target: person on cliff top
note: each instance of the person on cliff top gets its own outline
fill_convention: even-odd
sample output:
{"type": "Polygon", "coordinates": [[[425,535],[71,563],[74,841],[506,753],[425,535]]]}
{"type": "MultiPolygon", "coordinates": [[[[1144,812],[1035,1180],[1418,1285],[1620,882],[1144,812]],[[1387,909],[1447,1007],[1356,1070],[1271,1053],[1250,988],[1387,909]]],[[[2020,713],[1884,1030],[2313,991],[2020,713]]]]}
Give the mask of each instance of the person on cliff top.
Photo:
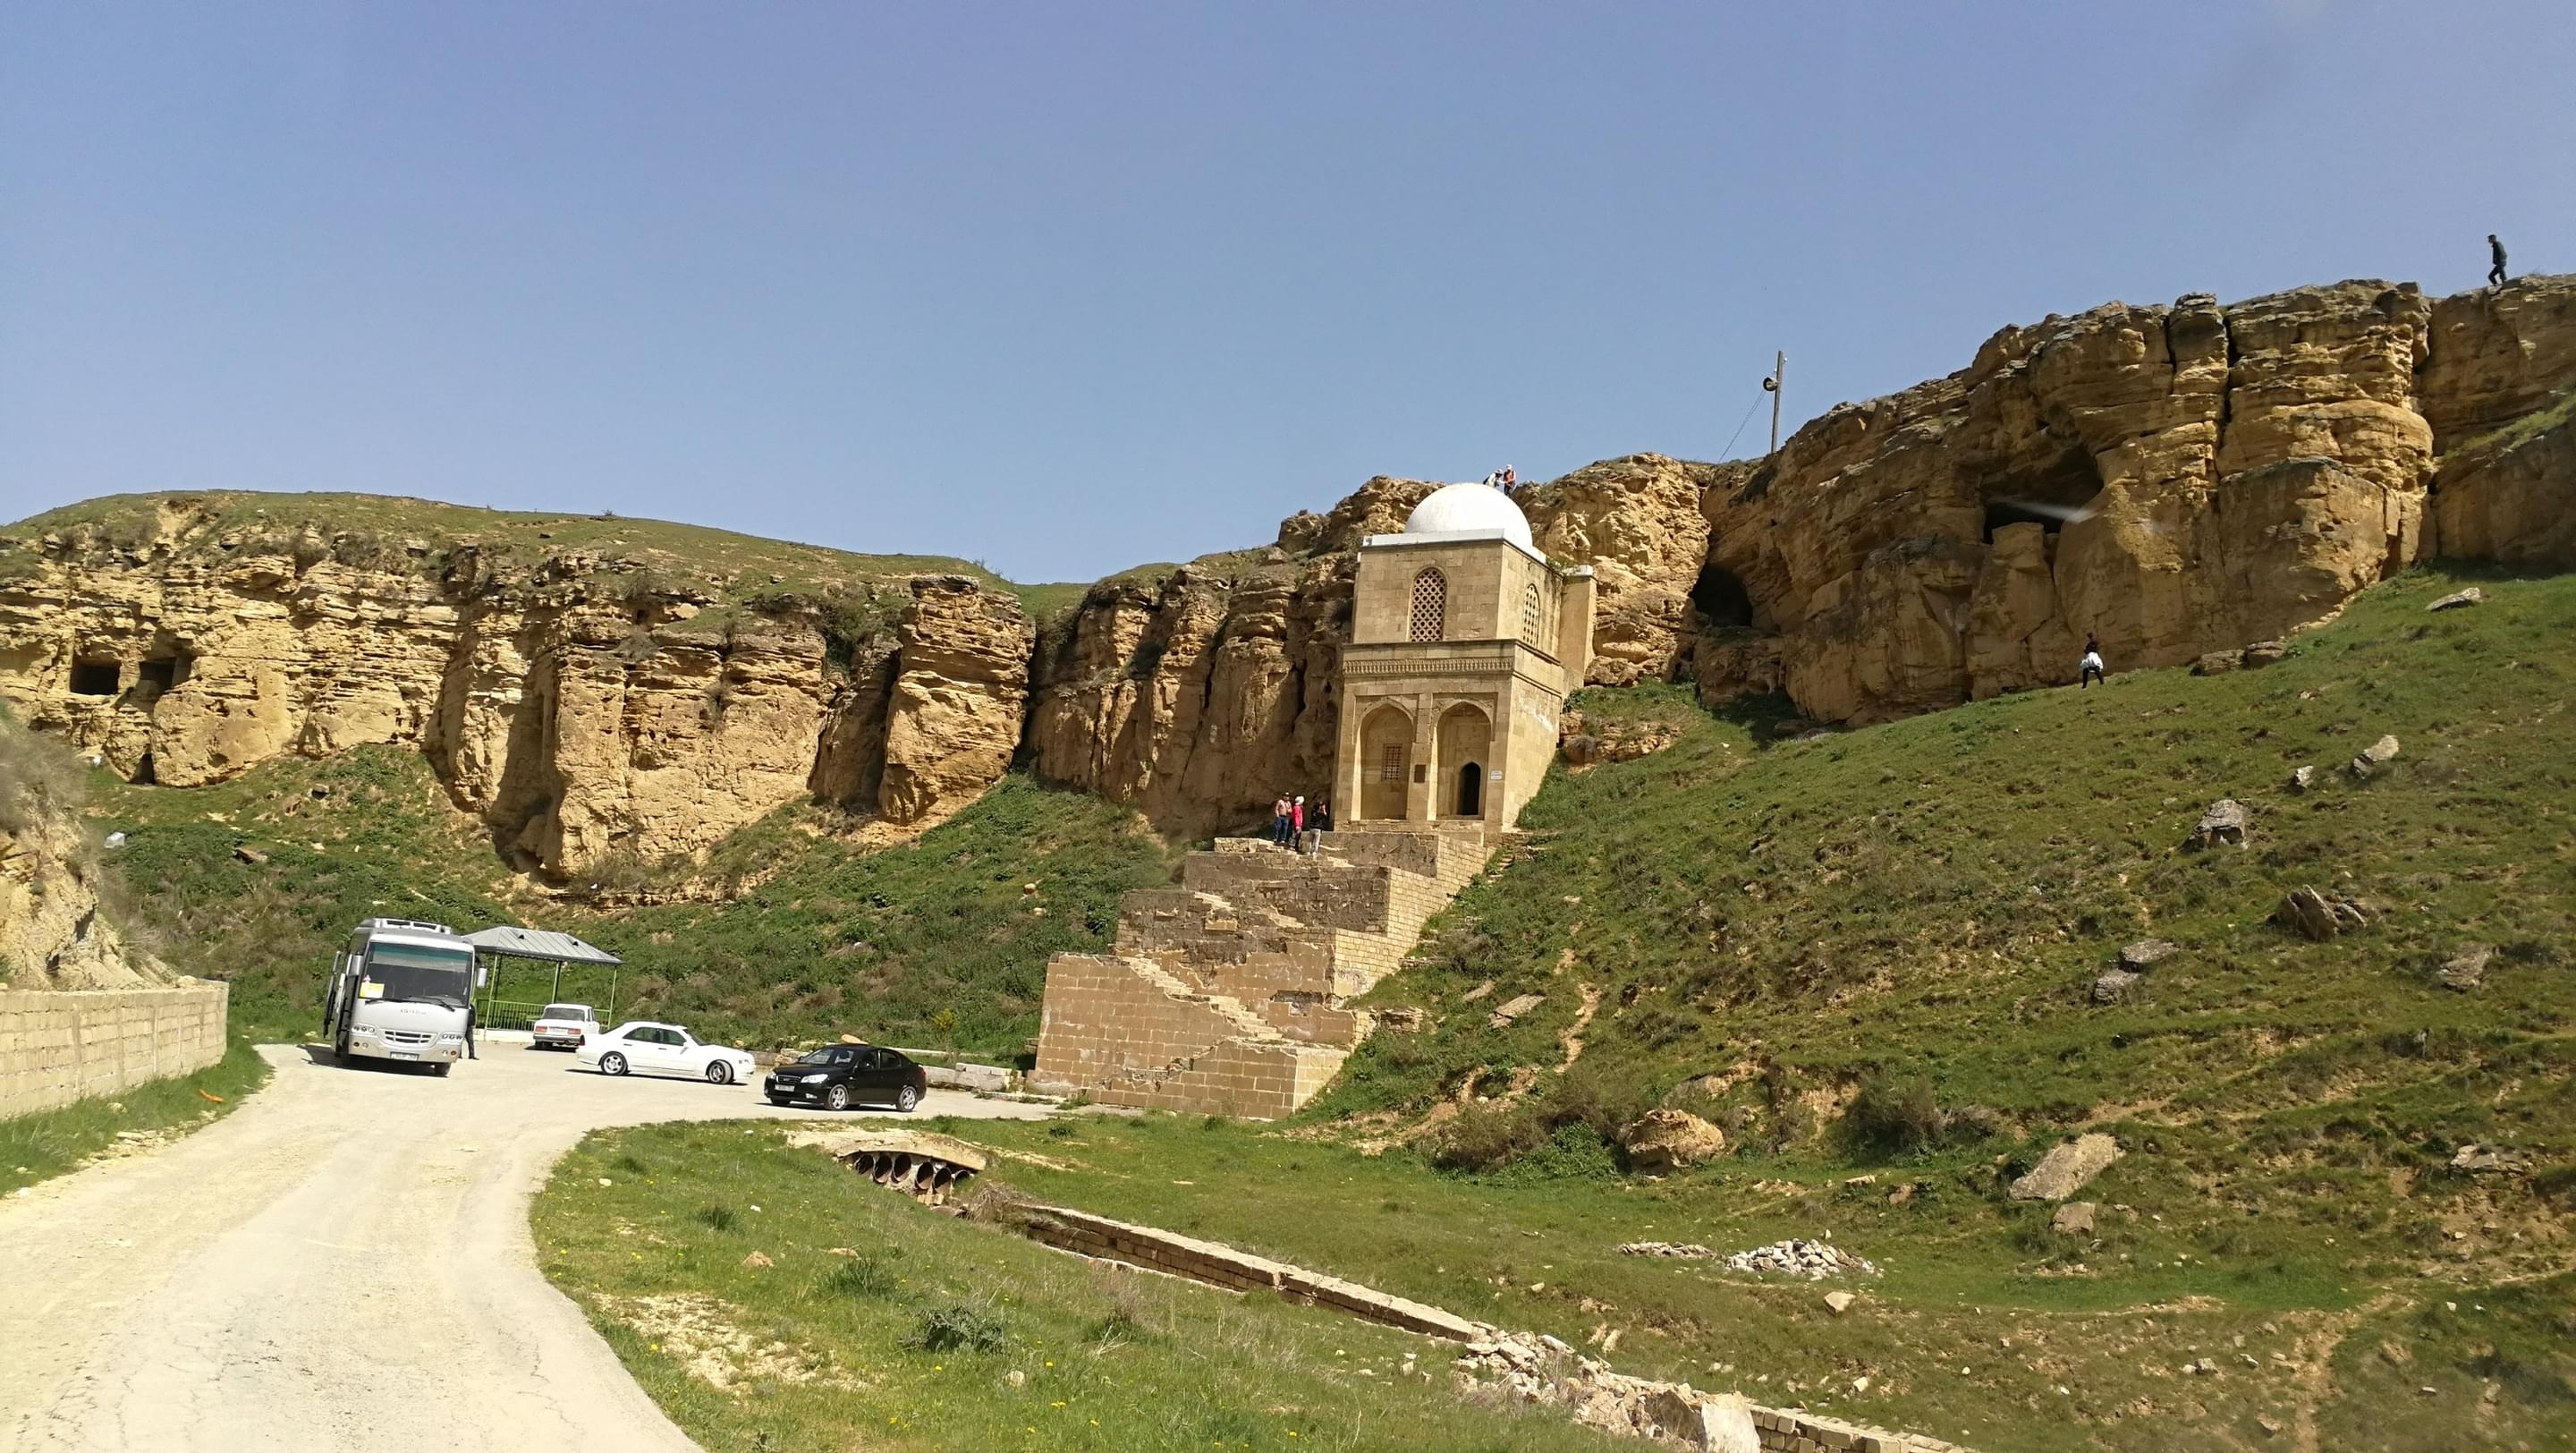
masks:
{"type": "Polygon", "coordinates": [[[2105,667],[2097,639],[2088,633],[2085,652],[2080,663],[2079,689],[2105,680],[2105,667]]]}
{"type": "Polygon", "coordinates": [[[2487,234],[2491,249],[2492,265],[2487,275],[2490,285],[2501,286],[2508,280],[2506,250],[2496,234],[2487,234]]]}
{"type": "Polygon", "coordinates": [[[1274,800],[1274,814],[1271,835],[1273,845],[1284,847],[1288,845],[1288,830],[1290,803],[1286,795],[1281,795],[1274,800]]]}

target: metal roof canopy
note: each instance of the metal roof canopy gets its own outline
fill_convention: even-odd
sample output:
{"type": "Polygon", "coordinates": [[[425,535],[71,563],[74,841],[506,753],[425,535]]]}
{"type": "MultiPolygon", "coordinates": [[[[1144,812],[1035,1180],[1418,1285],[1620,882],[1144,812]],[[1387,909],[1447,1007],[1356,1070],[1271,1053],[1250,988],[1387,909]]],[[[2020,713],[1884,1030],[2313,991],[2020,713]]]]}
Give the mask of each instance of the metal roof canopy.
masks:
{"type": "MultiPolygon", "coordinates": [[[[558,932],[497,925],[462,937],[475,947],[478,960],[520,958],[552,963],[555,967],[549,993],[549,1001],[560,1000],[562,971],[565,965],[603,966],[612,969],[607,1006],[613,1023],[616,994],[616,970],[623,960],[574,936],[558,932]]],[[[494,973],[489,979],[491,999],[486,1002],[485,1018],[497,1002],[499,975],[494,973]]]]}
{"type": "Polygon", "coordinates": [[[570,964],[618,966],[623,960],[576,937],[564,933],[507,926],[497,926],[463,936],[482,953],[497,957],[516,957],[570,964]]]}

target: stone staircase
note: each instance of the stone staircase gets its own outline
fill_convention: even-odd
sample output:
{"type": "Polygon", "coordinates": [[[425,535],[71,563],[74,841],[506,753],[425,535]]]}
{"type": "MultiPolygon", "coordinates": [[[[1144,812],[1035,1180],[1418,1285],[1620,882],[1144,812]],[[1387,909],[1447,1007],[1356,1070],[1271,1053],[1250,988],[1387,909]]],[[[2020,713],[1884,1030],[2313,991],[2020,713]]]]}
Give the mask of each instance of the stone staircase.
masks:
{"type": "Polygon", "coordinates": [[[1112,953],[1058,956],[1050,962],[1034,1080],[1040,1088],[1112,1104],[1265,1119],[1286,1116],[1322,1090],[1371,1027],[1368,1014],[1348,1004],[1398,967],[1428,918],[1448,903],[1484,865],[1493,849],[1482,826],[1388,826],[1327,833],[1317,856],[1298,856],[1253,839],[1223,839],[1186,859],[1179,887],[1132,892],[1125,901],[1112,953]]]}

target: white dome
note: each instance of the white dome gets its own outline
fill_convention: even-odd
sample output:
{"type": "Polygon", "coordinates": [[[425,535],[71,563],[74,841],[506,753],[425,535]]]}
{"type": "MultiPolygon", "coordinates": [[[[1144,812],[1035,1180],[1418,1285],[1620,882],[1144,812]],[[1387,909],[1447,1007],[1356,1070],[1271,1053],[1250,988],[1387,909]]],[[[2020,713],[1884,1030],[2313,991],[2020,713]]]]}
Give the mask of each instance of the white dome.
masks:
{"type": "Polygon", "coordinates": [[[1520,508],[1500,490],[1484,484],[1471,482],[1448,484],[1429,495],[1412,511],[1403,529],[1406,535],[1501,531],[1506,539],[1536,553],[1530,527],[1520,508]]]}

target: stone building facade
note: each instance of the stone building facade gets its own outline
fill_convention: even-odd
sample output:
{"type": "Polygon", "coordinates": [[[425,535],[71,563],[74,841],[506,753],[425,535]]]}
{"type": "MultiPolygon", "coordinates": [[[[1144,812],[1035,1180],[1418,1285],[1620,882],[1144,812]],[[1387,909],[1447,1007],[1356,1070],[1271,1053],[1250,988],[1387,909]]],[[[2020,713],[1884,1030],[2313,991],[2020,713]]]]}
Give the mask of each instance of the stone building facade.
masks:
{"type": "Polygon", "coordinates": [[[1042,1088],[1116,1104],[1263,1119],[1287,1116],[1323,1090],[1373,1024],[1352,1002],[1401,965],[1424,924],[1475,876],[1547,770],[1564,696],[1583,679],[1594,605],[1590,572],[1555,568],[1535,550],[1522,512],[1497,489],[1460,483],[1436,491],[1416,508],[1401,534],[1368,537],[1356,563],[1354,638],[1345,650],[1336,825],[1310,853],[1293,853],[1256,839],[1223,839],[1187,860],[1179,886],[1129,894],[1111,953],[1060,955],[1049,965],[1034,1080],[1042,1088]]]}
{"type": "Polygon", "coordinates": [[[1500,491],[1481,484],[1454,484],[1435,492],[1416,508],[1401,534],[1368,536],[1359,551],[1354,586],[1353,638],[1344,653],[1334,798],[1341,822],[1481,822],[1494,831],[1510,824],[1539,787],[1556,746],[1563,698],[1582,683],[1589,655],[1595,597],[1590,567],[1556,567],[1537,551],[1522,511],[1500,491]]]}

